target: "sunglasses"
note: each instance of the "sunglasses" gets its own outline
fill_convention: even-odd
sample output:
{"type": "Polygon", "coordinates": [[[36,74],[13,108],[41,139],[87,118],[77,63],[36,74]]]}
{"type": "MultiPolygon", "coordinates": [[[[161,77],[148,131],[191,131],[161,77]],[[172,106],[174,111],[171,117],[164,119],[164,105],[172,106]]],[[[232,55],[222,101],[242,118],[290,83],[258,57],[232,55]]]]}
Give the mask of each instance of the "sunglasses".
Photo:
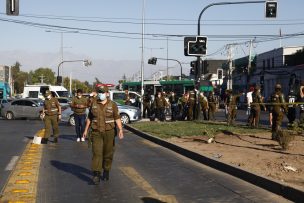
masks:
{"type": "Polygon", "coordinates": [[[98,93],[103,93],[103,94],[107,92],[103,90],[98,90],[98,93]]]}

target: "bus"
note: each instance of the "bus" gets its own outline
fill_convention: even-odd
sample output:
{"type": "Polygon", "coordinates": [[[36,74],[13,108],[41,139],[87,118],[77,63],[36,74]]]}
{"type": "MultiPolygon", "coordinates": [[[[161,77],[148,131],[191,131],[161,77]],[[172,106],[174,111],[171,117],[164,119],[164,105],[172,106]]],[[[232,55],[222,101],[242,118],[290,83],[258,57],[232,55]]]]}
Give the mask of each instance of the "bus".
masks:
{"type": "Polygon", "coordinates": [[[0,82],[0,100],[7,100],[8,98],[9,96],[10,98],[10,89],[9,84],[4,82],[0,82]]]}
{"type": "MultiPolygon", "coordinates": [[[[159,91],[169,92],[173,91],[174,92],[178,95],[180,96],[184,94],[186,92],[194,89],[195,87],[195,81],[193,80],[172,80],[164,81],[166,80],[161,80],[159,81],[144,81],[144,91],[149,93],[150,95],[154,95],[159,91]]],[[[123,90],[129,89],[128,90],[130,91],[141,92],[141,82],[124,82],[122,85],[123,90]]],[[[213,89],[212,83],[209,81],[205,80],[200,82],[200,86],[199,90],[205,92],[212,91],[213,89]]]]}

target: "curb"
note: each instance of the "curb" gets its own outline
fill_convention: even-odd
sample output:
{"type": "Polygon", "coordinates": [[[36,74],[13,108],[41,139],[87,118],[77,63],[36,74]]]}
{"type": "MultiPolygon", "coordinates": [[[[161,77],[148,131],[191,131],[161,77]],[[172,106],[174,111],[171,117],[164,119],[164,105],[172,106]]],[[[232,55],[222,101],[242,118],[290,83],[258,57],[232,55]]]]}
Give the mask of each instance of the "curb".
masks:
{"type": "Polygon", "coordinates": [[[264,177],[258,175],[244,170],[228,164],[220,162],[216,160],[186,149],[149,134],[139,131],[139,130],[128,125],[125,125],[124,128],[143,138],[148,140],[182,155],[203,164],[241,179],[271,192],[281,196],[289,200],[296,202],[303,202],[304,195],[304,191],[299,190],[283,184],[277,181],[268,179],[264,177]]]}

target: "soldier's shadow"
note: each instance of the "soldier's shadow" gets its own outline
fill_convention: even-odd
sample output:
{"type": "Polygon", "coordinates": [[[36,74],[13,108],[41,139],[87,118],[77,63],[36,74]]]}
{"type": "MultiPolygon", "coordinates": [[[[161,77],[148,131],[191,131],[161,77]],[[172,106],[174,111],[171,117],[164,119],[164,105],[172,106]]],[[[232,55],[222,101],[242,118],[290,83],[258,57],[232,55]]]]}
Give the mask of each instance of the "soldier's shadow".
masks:
{"type": "Polygon", "coordinates": [[[78,165],[77,165],[70,163],[66,163],[55,160],[51,160],[50,162],[52,166],[53,166],[59,170],[64,171],[64,172],[69,173],[84,181],[88,183],[88,185],[94,185],[94,184],[91,178],[92,172],[88,169],[85,168],[78,165]]]}

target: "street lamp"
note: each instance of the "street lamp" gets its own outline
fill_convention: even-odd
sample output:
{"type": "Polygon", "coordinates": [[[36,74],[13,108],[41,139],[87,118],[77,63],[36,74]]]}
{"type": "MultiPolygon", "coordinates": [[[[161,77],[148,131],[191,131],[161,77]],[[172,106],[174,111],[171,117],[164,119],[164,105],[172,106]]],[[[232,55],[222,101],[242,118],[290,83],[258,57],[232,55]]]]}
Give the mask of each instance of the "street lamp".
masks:
{"type": "MultiPolygon", "coordinates": [[[[174,61],[178,62],[178,63],[180,66],[180,80],[182,80],[182,67],[181,62],[175,59],[170,59],[166,58],[168,59],[163,58],[153,57],[148,60],[148,64],[156,65],[157,59],[169,61],[174,61]]],[[[167,80],[168,78],[168,73],[169,67],[167,67],[167,80]]]]}
{"type": "Polygon", "coordinates": [[[60,67],[63,63],[79,62],[83,62],[83,65],[87,67],[88,66],[92,65],[92,62],[87,59],[82,59],[84,60],[75,60],[63,61],[58,64],[57,77],[57,84],[60,85],[61,85],[62,81],[62,75],[61,77],[59,73],[60,67]]]}

